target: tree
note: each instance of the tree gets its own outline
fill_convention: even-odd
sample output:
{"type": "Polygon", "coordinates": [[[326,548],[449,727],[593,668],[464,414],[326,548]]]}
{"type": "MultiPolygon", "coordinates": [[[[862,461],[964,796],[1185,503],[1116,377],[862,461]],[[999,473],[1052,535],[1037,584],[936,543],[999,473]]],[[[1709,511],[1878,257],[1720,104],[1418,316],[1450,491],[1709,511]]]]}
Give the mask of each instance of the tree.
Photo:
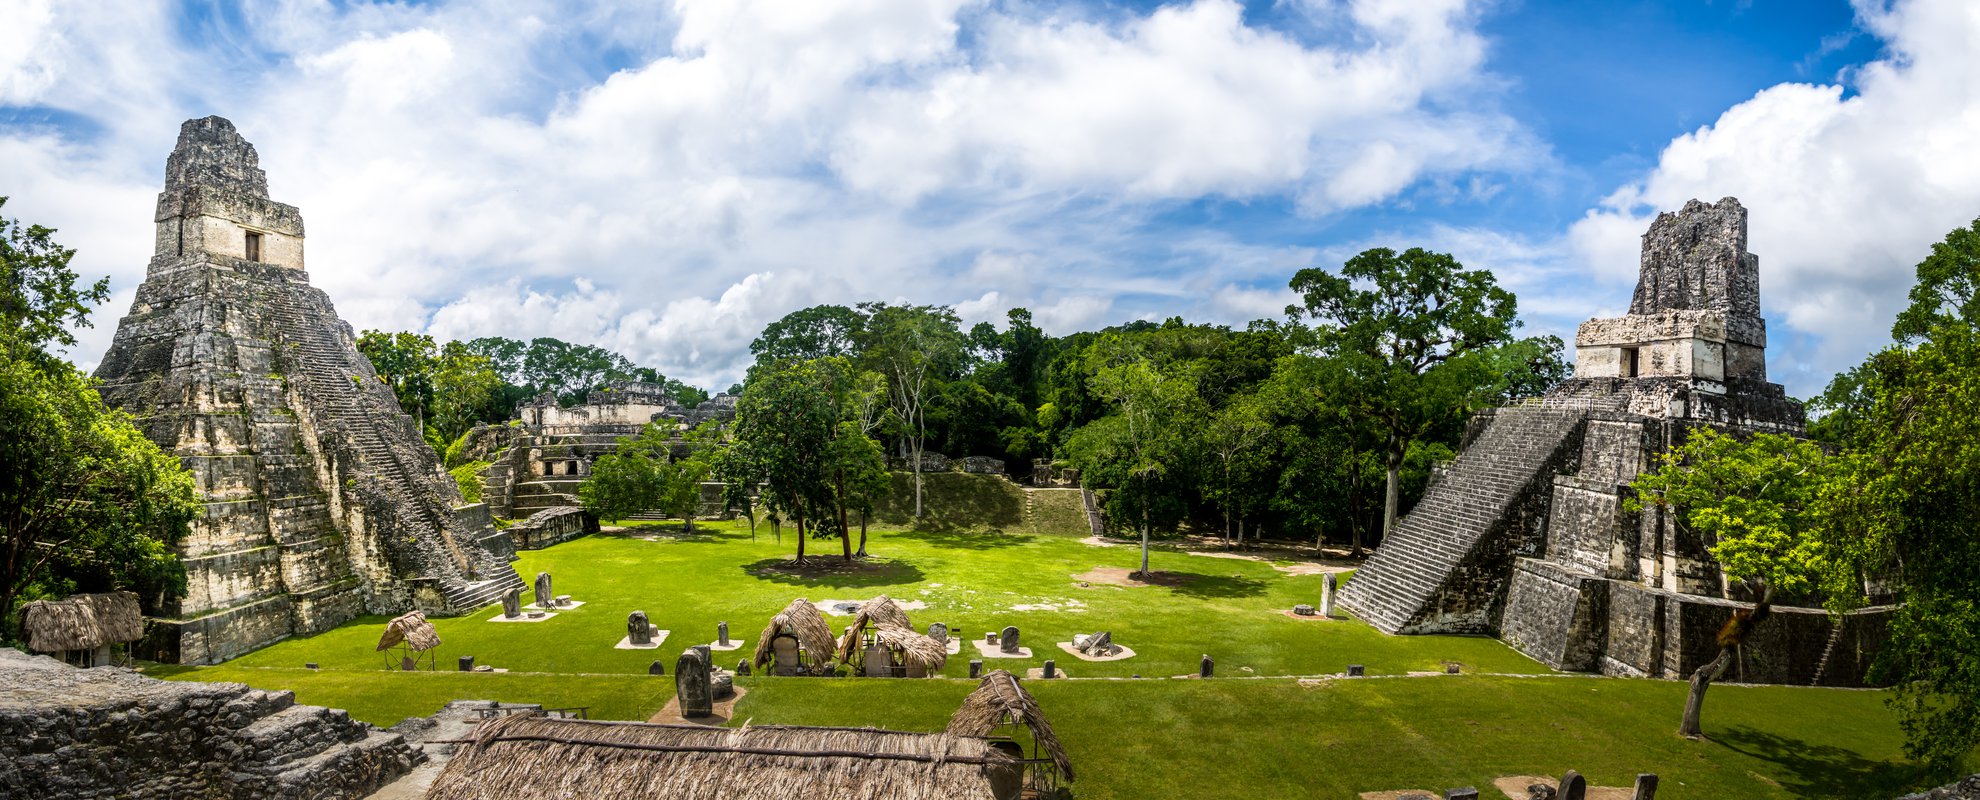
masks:
{"type": "Polygon", "coordinates": [[[1190,458],[1192,442],[1185,422],[1203,417],[1195,376],[1182,369],[1160,367],[1130,339],[1110,333],[1088,350],[1093,363],[1091,383],[1095,394],[1112,402],[1119,411],[1079,430],[1068,444],[1085,477],[1095,477],[1113,484],[1117,512],[1139,528],[1141,539],[1141,577],[1148,574],[1150,528],[1157,507],[1174,497],[1160,491],[1163,480],[1178,473],[1190,458]]]}
{"type": "Polygon", "coordinates": [[[600,518],[616,522],[634,514],[661,507],[671,486],[666,434],[657,425],[648,424],[638,437],[622,437],[613,451],[600,456],[593,462],[590,474],[578,489],[579,499],[584,508],[600,518]]]}
{"type": "Polygon", "coordinates": [[[775,519],[790,518],[798,527],[797,563],[805,560],[807,522],[816,523],[819,510],[833,507],[832,493],[828,481],[828,458],[839,423],[832,373],[843,369],[830,364],[833,358],[778,365],[756,376],[738,402],[733,437],[744,455],[738,460],[763,483],[762,501],[775,519]]]}
{"type": "Polygon", "coordinates": [[[443,345],[435,362],[432,378],[434,418],[432,422],[446,442],[458,439],[482,419],[483,411],[501,390],[502,382],[490,359],[475,353],[462,343],[450,341],[443,345]]]}
{"type": "Polygon", "coordinates": [[[865,356],[887,380],[889,403],[897,418],[907,447],[915,488],[914,518],[923,516],[923,478],[921,468],[927,436],[928,401],[935,393],[935,385],[963,358],[964,342],[955,313],[946,306],[893,306],[868,302],[859,307],[868,317],[862,340],[865,356]]]}
{"type": "Polygon", "coordinates": [[[87,326],[89,306],[107,298],[107,279],[80,290],[68,265],[74,253],[54,243],[51,230],[0,217],[0,465],[0,566],[0,632],[14,625],[13,608],[23,596],[65,595],[74,591],[134,590],[154,609],[166,597],[184,594],[186,573],[173,547],[190,529],[190,521],[201,511],[190,472],[136,429],[128,415],[105,408],[91,380],[47,349],[74,345],[70,326],[87,326]]]}
{"type": "Polygon", "coordinates": [[[406,332],[388,332],[367,329],[358,336],[357,348],[370,361],[380,380],[390,387],[403,410],[414,417],[421,430],[425,428],[435,396],[434,376],[437,357],[435,341],[431,336],[406,332]]]}
{"type": "Polygon", "coordinates": [[[1625,506],[1634,513],[1651,504],[1671,510],[1679,523],[1702,533],[1727,580],[1744,582],[1757,603],[1755,609],[1739,611],[1719,634],[1720,655],[1694,672],[1679,732],[1688,737],[1701,737],[1700,716],[1707,687],[1724,673],[1754,629],[1767,617],[1776,596],[1804,597],[1822,584],[1832,590],[1828,601],[1836,611],[1861,603],[1861,591],[1820,576],[1852,573],[1826,534],[1820,498],[1833,473],[1827,454],[1815,443],[1781,435],[1758,433],[1745,441],[1709,428],[1698,428],[1681,446],[1661,456],[1656,471],[1637,477],[1625,506]]]}
{"type": "Polygon", "coordinates": [[[1950,232],[1942,242],[1933,245],[1931,254],[1916,267],[1917,281],[1909,292],[1911,305],[1897,317],[1892,336],[1900,342],[1913,342],[1929,337],[1936,328],[1948,324],[1970,324],[1980,317],[1980,218],[1970,226],[1950,232]]]}
{"type": "Polygon", "coordinates": [[[856,346],[866,324],[865,315],[844,306],[834,305],[818,305],[793,312],[768,325],[750,345],[750,350],[757,358],[759,364],[815,360],[821,358],[853,358],[857,356],[856,346]]]}
{"type": "Polygon", "coordinates": [[[1491,370],[1477,355],[1508,340],[1517,323],[1515,297],[1497,285],[1489,270],[1465,270],[1452,256],[1414,248],[1399,254],[1387,248],[1375,248],[1351,258],[1336,275],[1314,268],[1299,270],[1289,285],[1302,295],[1304,307],[1287,307],[1288,316],[1316,319],[1318,340],[1324,351],[1346,360],[1358,386],[1340,397],[1383,428],[1386,477],[1383,524],[1385,536],[1393,530],[1398,514],[1401,468],[1410,445],[1436,426],[1489,401],[1491,370]]]}
{"type": "Polygon", "coordinates": [[[1231,539],[1233,516],[1238,517],[1241,525],[1242,510],[1246,504],[1241,498],[1249,481],[1234,482],[1234,477],[1242,477],[1249,458],[1255,455],[1271,434],[1272,428],[1261,399],[1255,395],[1246,395],[1234,399],[1210,417],[1204,438],[1217,458],[1221,474],[1221,483],[1213,493],[1224,512],[1224,537],[1228,545],[1231,539]]]}

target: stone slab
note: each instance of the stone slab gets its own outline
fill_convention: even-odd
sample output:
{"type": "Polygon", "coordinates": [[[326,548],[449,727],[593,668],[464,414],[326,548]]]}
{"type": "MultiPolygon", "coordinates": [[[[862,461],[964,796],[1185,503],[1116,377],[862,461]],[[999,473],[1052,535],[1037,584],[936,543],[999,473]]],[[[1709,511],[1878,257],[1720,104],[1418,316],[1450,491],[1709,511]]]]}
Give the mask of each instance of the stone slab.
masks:
{"type": "Polygon", "coordinates": [[[526,614],[513,618],[507,618],[499,612],[494,617],[488,618],[487,622],[506,623],[529,623],[542,622],[558,616],[558,612],[546,612],[540,617],[532,618],[526,614]]]}
{"type": "Polygon", "coordinates": [[[732,651],[740,649],[744,646],[747,640],[743,639],[731,638],[729,645],[722,645],[718,643],[712,642],[707,645],[711,650],[720,652],[727,651],[732,651]]]}
{"type": "Polygon", "coordinates": [[[1091,656],[1079,651],[1072,642],[1059,642],[1057,647],[1082,660],[1095,662],[1116,661],[1134,657],[1135,653],[1132,649],[1121,645],[1116,645],[1120,652],[1111,656],[1091,656]]]}
{"type": "Polygon", "coordinates": [[[1032,652],[1029,648],[1021,647],[1014,653],[1003,652],[998,644],[988,644],[979,640],[972,641],[981,658],[990,659],[1011,659],[1018,658],[1027,659],[1032,657],[1032,652]]]}
{"type": "MultiPolygon", "coordinates": [[[[1042,667],[1029,668],[1026,675],[1027,679],[1040,680],[1045,680],[1042,667]]],[[[1055,675],[1052,680],[1062,679],[1071,677],[1067,671],[1062,667],[1055,667],[1055,675]]]]}
{"type": "Polygon", "coordinates": [[[647,650],[656,649],[662,645],[670,634],[670,630],[663,630],[653,627],[653,641],[648,644],[633,644],[630,640],[630,635],[624,637],[615,645],[615,649],[628,650],[647,650]]]}
{"type": "MultiPolygon", "coordinates": [[[[565,605],[559,606],[552,606],[559,611],[569,611],[585,605],[587,601],[575,601],[575,600],[565,605]]],[[[532,603],[522,607],[526,610],[548,610],[535,603],[532,603]]]]}

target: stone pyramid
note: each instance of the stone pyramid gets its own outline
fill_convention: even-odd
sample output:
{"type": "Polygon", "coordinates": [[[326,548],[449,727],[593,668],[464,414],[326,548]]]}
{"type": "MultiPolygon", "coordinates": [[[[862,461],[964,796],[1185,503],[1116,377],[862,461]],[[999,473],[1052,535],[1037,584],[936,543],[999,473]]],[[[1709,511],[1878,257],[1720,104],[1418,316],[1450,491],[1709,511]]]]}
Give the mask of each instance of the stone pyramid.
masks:
{"type": "Polygon", "coordinates": [[[416,607],[435,613],[464,613],[495,601],[506,588],[520,585],[507,536],[493,529],[485,506],[466,505],[434,454],[355,344],[352,331],[303,271],[304,228],[298,208],[271,201],[255,150],[225,118],[208,117],[183,123],[156,212],[156,248],[145,278],[97,372],[105,402],[135,415],[140,429],[192,469],[205,510],[180,548],[190,583],[185,597],[158,602],[143,654],[174,663],[215,663],[293,634],[322,631],[364,613],[397,614],[416,607]]]}

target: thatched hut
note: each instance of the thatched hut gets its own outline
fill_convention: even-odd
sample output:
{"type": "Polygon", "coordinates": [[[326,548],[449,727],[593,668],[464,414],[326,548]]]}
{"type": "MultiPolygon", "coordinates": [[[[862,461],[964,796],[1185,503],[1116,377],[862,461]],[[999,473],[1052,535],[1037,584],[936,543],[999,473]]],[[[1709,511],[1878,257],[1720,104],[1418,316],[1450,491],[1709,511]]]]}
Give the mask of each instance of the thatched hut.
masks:
{"type": "Polygon", "coordinates": [[[869,630],[861,621],[856,621],[839,642],[839,654],[841,662],[852,663],[855,657],[861,658],[855,673],[873,677],[927,677],[938,673],[946,663],[948,653],[945,645],[912,629],[887,622],[874,623],[869,630]]]}
{"type": "Polygon", "coordinates": [[[104,593],[80,594],[56,601],[42,600],[27,603],[21,610],[21,628],[29,650],[53,654],[64,661],[84,667],[114,663],[116,646],[143,639],[144,625],[137,595],[130,592],[116,591],[104,593]]]}
{"type": "Polygon", "coordinates": [[[855,618],[854,626],[863,626],[870,623],[886,623],[909,629],[914,627],[904,609],[887,595],[883,594],[862,604],[855,618]]]}
{"type": "Polygon", "coordinates": [[[770,667],[769,674],[778,675],[830,674],[837,649],[835,639],[822,613],[806,599],[798,598],[773,617],[758,641],[753,660],[758,669],[770,667]]]}
{"type": "Polygon", "coordinates": [[[947,729],[951,735],[985,737],[1003,746],[1025,764],[1025,789],[1032,795],[1043,797],[1060,796],[1065,784],[1074,780],[1073,767],[1062,745],[1034,699],[1020,684],[1016,676],[1004,669],[990,671],[953,715],[947,729]],[[1023,747],[1026,738],[1030,741],[1030,748],[1023,747]]]}
{"type": "Polygon", "coordinates": [[[376,652],[390,652],[387,656],[387,667],[410,671],[422,667],[430,670],[436,667],[436,654],[432,652],[441,642],[436,630],[421,611],[413,611],[389,621],[376,648],[376,652]]]}
{"type": "Polygon", "coordinates": [[[985,739],[947,734],[906,733],[874,729],[749,726],[733,728],[561,719],[519,714],[483,723],[445,766],[424,796],[430,800],[490,800],[519,798],[610,797],[620,800],[713,797],[729,800],[869,800],[876,797],[909,800],[1014,800],[1020,795],[1021,769],[1017,761],[985,739]]]}

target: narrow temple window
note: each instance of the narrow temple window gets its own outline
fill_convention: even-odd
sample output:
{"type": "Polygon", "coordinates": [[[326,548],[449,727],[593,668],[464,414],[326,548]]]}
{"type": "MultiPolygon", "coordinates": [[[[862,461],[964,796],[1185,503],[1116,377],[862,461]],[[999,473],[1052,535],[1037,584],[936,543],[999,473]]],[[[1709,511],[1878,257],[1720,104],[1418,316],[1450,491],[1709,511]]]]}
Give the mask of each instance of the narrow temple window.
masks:
{"type": "Polygon", "coordinates": [[[1639,371],[1639,348],[1620,348],[1620,357],[1622,372],[1622,376],[1631,378],[1638,377],[1639,371]]]}
{"type": "Polygon", "coordinates": [[[250,231],[246,233],[246,239],[245,256],[246,260],[257,262],[261,261],[262,234],[250,231]]]}

